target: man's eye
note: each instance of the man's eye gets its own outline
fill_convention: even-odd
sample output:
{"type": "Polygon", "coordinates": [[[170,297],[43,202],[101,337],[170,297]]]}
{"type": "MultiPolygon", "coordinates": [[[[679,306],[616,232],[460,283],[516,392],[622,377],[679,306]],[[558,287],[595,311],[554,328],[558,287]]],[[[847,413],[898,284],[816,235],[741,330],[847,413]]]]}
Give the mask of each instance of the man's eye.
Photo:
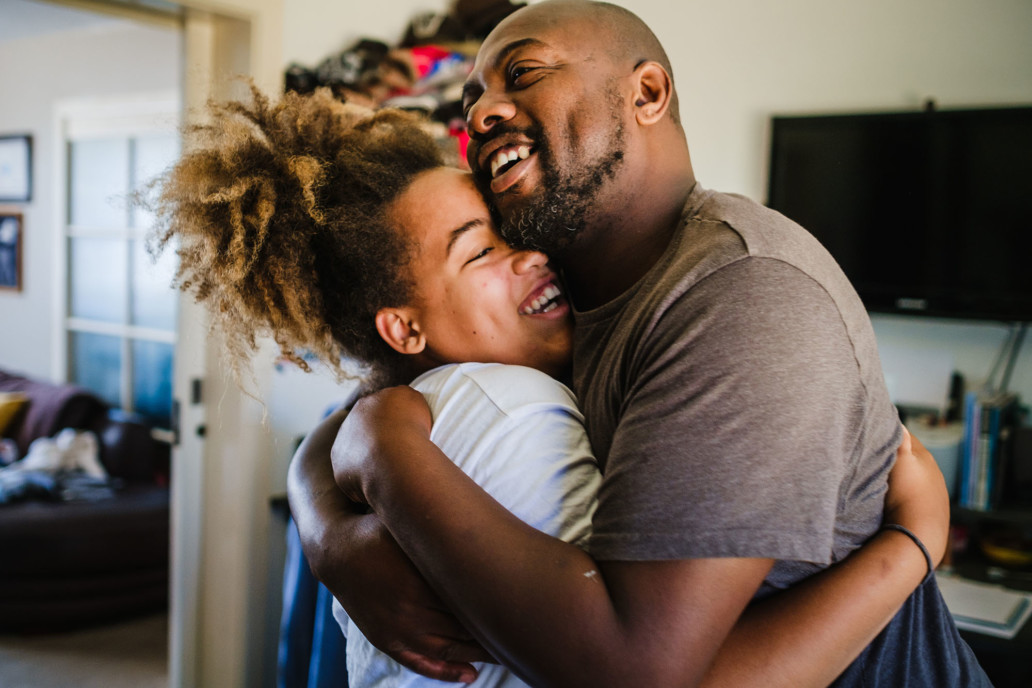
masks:
{"type": "Polygon", "coordinates": [[[519,85],[521,78],[534,71],[535,67],[521,66],[515,66],[510,69],[510,79],[513,84],[519,85]]]}
{"type": "Polygon", "coordinates": [[[465,263],[467,265],[476,261],[484,257],[493,250],[493,247],[487,247],[480,252],[465,263]]]}

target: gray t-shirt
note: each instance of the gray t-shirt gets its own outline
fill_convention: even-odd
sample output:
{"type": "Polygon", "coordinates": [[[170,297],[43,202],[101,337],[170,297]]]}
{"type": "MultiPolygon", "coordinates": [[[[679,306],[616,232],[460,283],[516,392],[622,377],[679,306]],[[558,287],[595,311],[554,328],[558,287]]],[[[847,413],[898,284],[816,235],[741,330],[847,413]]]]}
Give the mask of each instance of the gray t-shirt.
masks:
{"type": "Polygon", "coordinates": [[[687,201],[683,224],[656,265],[626,294],[596,310],[576,313],[574,387],[585,414],[590,439],[604,474],[589,551],[599,560],[658,560],[717,557],[766,557],[778,559],[760,594],[787,586],[844,557],[879,528],[888,473],[901,437],[901,426],[886,389],[871,325],[864,307],[838,265],[809,233],[783,216],[743,197],[707,191],[697,185],[687,201]]]}

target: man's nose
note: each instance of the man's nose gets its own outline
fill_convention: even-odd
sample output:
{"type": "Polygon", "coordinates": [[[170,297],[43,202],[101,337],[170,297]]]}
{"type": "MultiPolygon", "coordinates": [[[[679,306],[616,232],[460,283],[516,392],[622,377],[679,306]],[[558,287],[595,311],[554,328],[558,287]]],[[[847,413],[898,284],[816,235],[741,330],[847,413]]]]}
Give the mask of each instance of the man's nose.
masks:
{"type": "Polygon", "coordinates": [[[515,106],[505,95],[486,90],[469,109],[466,122],[468,131],[471,137],[476,139],[478,135],[487,134],[498,123],[510,120],[515,114],[515,106]]]}

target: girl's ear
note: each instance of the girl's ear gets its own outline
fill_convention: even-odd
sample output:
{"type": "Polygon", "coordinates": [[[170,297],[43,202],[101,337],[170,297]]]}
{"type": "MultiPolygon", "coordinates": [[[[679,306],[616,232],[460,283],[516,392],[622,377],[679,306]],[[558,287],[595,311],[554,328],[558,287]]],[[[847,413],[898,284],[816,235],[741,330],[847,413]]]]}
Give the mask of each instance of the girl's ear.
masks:
{"type": "Polygon", "coordinates": [[[635,81],[635,114],[639,124],[646,125],[652,124],[660,120],[668,111],[672,95],[672,84],[668,73],[660,64],[654,61],[645,61],[636,68],[634,73],[635,81]]]}
{"type": "Polygon", "coordinates": [[[425,349],[426,339],[409,309],[405,308],[383,308],[378,311],[375,317],[375,323],[378,332],[385,342],[400,353],[410,355],[421,353],[425,349]]]}

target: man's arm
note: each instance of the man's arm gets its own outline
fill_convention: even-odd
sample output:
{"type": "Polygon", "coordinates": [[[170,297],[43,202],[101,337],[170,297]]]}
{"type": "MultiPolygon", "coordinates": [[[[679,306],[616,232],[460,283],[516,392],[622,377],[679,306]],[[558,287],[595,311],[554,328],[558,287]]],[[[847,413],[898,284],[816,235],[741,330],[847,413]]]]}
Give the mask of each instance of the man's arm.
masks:
{"type": "MultiPolygon", "coordinates": [[[[419,567],[481,641],[498,657],[534,685],[696,685],[770,566],[769,560],[725,559],[661,562],[595,562],[583,552],[527,527],[487,496],[429,442],[429,418],[419,394],[400,388],[367,401],[344,429],[350,459],[360,447],[375,447],[357,465],[376,468],[351,474],[354,494],[365,493],[419,567]],[[388,437],[374,430],[387,419],[388,437]]],[[[779,597],[777,604],[755,605],[736,627],[705,685],[779,685],[824,685],[839,674],[885,624],[927,571],[923,555],[903,534],[892,532],[883,534],[850,561],[779,597]]],[[[904,525],[945,531],[946,524],[909,519],[904,525]]],[[[337,462],[348,462],[337,450],[337,462]]]]}
{"type": "Polygon", "coordinates": [[[328,417],[307,436],[295,455],[288,472],[288,496],[305,555],[314,574],[335,596],[367,637],[395,660],[419,673],[442,680],[469,682],[476,678],[476,670],[467,662],[491,660],[490,656],[472,640],[468,633],[445,608],[395,542],[376,515],[347,500],[334,481],[330,460],[330,448],[347,411],[341,410],[328,417]]]}
{"type": "Polygon", "coordinates": [[[354,414],[345,421],[343,440],[334,447],[369,448],[366,466],[376,465],[346,492],[353,498],[365,497],[428,580],[489,651],[535,686],[688,685],[699,682],[712,657],[771,566],[769,559],[724,559],[629,563],[596,563],[579,548],[543,534],[520,521],[486,494],[429,441],[429,414],[421,395],[406,388],[396,388],[391,395],[376,395],[361,402],[358,408],[380,407],[393,427],[387,437],[376,437],[376,415],[354,414]],[[405,411],[419,404],[424,415],[416,421],[405,411]]]}

